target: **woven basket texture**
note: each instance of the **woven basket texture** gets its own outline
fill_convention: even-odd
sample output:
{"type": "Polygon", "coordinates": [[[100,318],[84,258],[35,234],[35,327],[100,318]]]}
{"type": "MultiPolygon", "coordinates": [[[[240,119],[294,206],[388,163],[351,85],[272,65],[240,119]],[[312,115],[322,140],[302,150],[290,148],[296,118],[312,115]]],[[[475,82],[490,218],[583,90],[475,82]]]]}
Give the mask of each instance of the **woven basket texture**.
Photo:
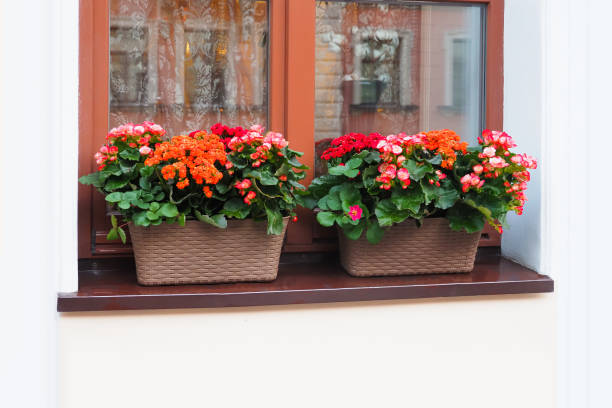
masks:
{"type": "Polygon", "coordinates": [[[129,225],[135,259],[138,283],[146,286],[257,281],[271,281],[277,278],[279,260],[288,220],[287,216],[283,220],[283,234],[270,236],[266,232],[267,222],[256,222],[250,219],[242,220],[228,220],[227,229],[221,229],[199,221],[187,221],[185,226],[163,224],[151,227],[144,227],[129,225]]]}
{"type": "Polygon", "coordinates": [[[346,237],[343,232],[339,230],[340,252],[341,264],[351,275],[359,277],[401,275],[471,272],[473,268],[480,235],[480,232],[471,234],[450,230],[447,218],[428,218],[423,220],[423,224],[419,229],[413,220],[408,220],[386,229],[382,241],[375,245],[368,242],[364,234],[357,240],[351,240],[346,237]]]}

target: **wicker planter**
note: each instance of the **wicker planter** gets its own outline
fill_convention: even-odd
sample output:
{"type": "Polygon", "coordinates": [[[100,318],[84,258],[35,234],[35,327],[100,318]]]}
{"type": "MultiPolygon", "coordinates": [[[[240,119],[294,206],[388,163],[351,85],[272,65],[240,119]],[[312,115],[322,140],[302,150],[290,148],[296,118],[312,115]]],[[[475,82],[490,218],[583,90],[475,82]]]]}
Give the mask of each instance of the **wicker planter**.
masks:
{"type": "Polygon", "coordinates": [[[277,276],[279,259],[288,220],[285,216],[283,233],[279,235],[266,235],[266,222],[256,222],[252,220],[228,220],[228,227],[223,230],[199,221],[187,221],[185,226],[163,224],[148,228],[129,225],[136,265],[138,282],[144,286],[257,281],[273,281],[277,276]]]}
{"type": "Polygon", "coordinates": [[[429,218],[424,220],[422,227],[418,228],[412,219],[387,229],[381,243],[374,245],[369,243],[364,234],[359,240],[350,240],[339,230],[341,265],[353,276],[378,276],[424,274],[469,272],[473,269],[480,233],[470,233],[451,231],[446,218],[429,218]]]}

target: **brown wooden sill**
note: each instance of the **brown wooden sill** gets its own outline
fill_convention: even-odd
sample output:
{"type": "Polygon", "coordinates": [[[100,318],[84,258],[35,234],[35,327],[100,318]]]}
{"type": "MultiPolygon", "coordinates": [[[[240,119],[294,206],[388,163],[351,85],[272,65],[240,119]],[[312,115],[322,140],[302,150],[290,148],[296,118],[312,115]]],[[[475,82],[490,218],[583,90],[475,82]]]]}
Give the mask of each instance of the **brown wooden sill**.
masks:
{"type": "Polygon", "coordinates": [[[60,293],[58,297],[57,310],[61,312],[191,308],[205,308],[319,303],[466,296],[553,292],[554,288],[553,280],[500,256],[498,248],[480,248],[474,270],[469,273],[363,278],[350,277],[338,264],[337,257],[332,255],[320,256],[289,254],[281,259],[278,278],[270,283],[234,283],[228,284],[146,287],[137,285],[132,258],[84,260],[79,262],[79,291],[75,293],[60,293]]]}

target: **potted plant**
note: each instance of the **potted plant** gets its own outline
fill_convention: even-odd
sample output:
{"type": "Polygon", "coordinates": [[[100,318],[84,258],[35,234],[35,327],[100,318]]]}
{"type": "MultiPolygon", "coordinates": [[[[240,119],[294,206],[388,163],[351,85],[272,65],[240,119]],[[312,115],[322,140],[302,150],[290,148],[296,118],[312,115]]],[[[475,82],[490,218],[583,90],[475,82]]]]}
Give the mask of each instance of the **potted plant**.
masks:
{"type": "Polygon", "coordinates": [[[385,136],[375,133],[368,135],[352,133],[335,139],[321,157],[328,163],[328,174],[315,178],[309,188],[311,206],[317,209],[317,220],[321,225],[329,227],[336,225],[344,232],[340,234],[341,263],[350,274],[360,276],[458,272],[472,271],[481,230],[487,221],[501,232],[508,210],[521,214],[526,200],[524,192],[530,177],[528,169],[536,169],[536,160],[525,154],[513,154],[509,149],[516,146],[511,137],[503,132],[487,130],[478,138],[479,146],[471,149],[452,130],[439,130],[412,135],[401,134],[385,136]]]}
{"type": "Polygon", "coordinates": [[[138,281],[144,285],[232,282],[239,281],[268,281],[276,278],[280,253],[288,220],[301,197],[298,192],[305,187],[298,183],[305,175],[295,169],[306,169],[297,159],[302,154],[288,148],[288,143],[280,133],[264,131],[262,126],[254,126],[249,129],[231,128],[217,123],[210,132],[199,131],[162,140],[165,132],[159,125],[147,122],[139,125],[127,124],[111,130],[96,157],[98,171],[79,179],[80,183],[94,185],[122,216],[122,226],[114,215],[108,239],[126,239],[125,224],[129,228],[135,257],[138,281]]]}

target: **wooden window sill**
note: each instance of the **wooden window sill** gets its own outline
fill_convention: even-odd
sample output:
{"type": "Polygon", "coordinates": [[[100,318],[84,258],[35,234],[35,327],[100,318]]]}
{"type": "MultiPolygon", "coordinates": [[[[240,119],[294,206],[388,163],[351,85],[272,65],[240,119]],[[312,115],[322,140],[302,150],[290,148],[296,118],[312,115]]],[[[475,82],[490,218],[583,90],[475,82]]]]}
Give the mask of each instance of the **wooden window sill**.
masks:
{"type": "Polygon", "coordinates": [[[84,260],[79,262],[79,291],[75,293],[59,293],[57,307],[58,312],[198,308],[300,304],[445,297],[554,292],[554,280],[499,256],[499,248],[480,248],[474,271],[468,273],[362,278],[351,277],[341,268],[336,257],[305,258],[292,254],[281,260],[278,277],[275,281],[267,283],[243,283],[148,287],[137,285],[132,258],[84,260]]]}

